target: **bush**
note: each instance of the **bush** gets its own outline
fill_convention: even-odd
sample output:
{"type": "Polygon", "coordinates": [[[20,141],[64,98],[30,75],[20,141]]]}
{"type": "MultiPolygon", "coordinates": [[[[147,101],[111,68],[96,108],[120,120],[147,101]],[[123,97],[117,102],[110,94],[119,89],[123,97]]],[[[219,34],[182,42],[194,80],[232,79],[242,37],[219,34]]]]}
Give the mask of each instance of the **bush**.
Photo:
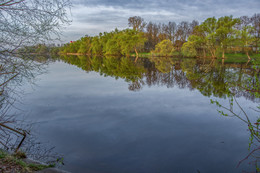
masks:
{"type": "Polygon", "coordinates": [[[168,56],[168,55],[170,56],[174,53],[175,49],[173,43],[169,40],[164,40],[162,41],[155,46],[155,50],[151,53],[155,53],[163,56],[168,56]]]}

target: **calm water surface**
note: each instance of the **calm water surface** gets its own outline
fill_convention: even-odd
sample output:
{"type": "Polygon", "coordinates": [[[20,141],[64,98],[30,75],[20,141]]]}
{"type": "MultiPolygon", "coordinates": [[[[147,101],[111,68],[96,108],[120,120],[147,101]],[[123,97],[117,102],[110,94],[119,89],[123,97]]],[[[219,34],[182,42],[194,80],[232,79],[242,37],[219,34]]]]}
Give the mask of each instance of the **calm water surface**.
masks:
{"type": "MultiPolygon", "coordinates": [[[[161,172],[166,173],[199,172],[204,173],[211,172],[238,172],[254,170],[249,163],[251,159],[245,161],[236,169],[237,164],[249,153],[248,149],[249,135],[246,124],[235,118],[224,117],[219,114],[215,105],[210,104],[210,99],[218,100],[224,104],[228,103],[223,89],[236,82],[245,82],[245,78],[249,73],[245,65],[237,65],[227,64],[223,66],[217,62],[207,62],[203,65],[193,59],[181,60],[166,59],[162,61],[157,59],[139,59],[136,64],[131,58],[110,58],[66,57],[61,60],[48,64],[48,73],[38,76],[37,86],[24,86],[25,94],[21,107],[26,111],[27,117],[30,121],[37,122],[35,129],[41,141],[47,141],[56,148],[56,152],[63,154],[65,164],[62,168],[71,172],[94,173],[157,173],[161,172]]],[[[250,112],[249,106],[256,106],[256,100],[248,95],[250,94],[240,91],[238,101],[250,112]]]]}

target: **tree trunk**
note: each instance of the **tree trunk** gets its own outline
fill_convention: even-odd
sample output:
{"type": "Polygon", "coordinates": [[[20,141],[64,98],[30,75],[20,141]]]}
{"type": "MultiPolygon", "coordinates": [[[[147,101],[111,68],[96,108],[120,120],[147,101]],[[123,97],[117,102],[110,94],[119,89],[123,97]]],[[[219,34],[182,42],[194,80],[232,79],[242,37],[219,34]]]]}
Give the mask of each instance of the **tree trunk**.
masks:
{"type": "Polygon", "coordinates": [[[135,64],[137,61],[139,56],[137,51],[135,47],[136,58],[135,59],[135,64]]]}
{"type": "Polygon", "coordinates": [[[136,58],[137,56],[138,58],[138,53],[135,47],[136,58]]]}
{"type": "Polygon", "coordinates": [[[246,55],[247,55],[249,62],[251,60],[251,56],[250,58],[248,51],[246,51],[246,55]]]}
{"type": "Polygon", "coordinates": [[[223,48],[222,55],[222,59],[226,58],[225,57],[225,52],[223,48]]]}
{"type": "Polygon", "coordinates": [[[138,57],[137,55],[134,62],[136,63],[138,59],[138,57]]]}

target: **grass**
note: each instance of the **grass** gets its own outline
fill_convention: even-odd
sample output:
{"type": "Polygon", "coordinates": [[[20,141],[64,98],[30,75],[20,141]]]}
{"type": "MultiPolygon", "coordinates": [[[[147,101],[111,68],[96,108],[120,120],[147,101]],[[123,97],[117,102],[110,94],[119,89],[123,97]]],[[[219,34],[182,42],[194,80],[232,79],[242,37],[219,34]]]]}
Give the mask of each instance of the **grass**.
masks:
{"type": "MultiPolygon", "coordinates": [[[[235,54],[235,53],[231,54],[225,54],[226,59],[225,60],[226,63],[246,63],[248,62],[248,58],[247,58],[246,54],[238,53],[235,54]]],[[[260,65],[260,54],[252,54],[254,55],[250,55],[251,59],[254,59],[258,65],[259,63],[260,65]]],[[[221,62],[221,59],[220,60],[221,62]]]]}
{"type": "Polygon", "coordinates": [[[4,151],[0,150],[0,172],[23,172],[21,173],[38,171],[40,170],[51,167],[54,167],[54,165],[50,165],[34,164],[31,163],[29,164],[23,161],[22,159],[26,157],[24,153],[20,152],[16,154],[12,155],[4,151]]]}
{"type": "MultiPolygon", "coordinates": [[[[147,57],[151,56],[151,53],[141,52],[143,53],[138,53],[139,57],[147,57]]],[[[132,54],[129,55],[131,56],[136,56],[136,53],[132,53],[132,54]]]]}
{"type": "MultiPolygon", "coordinates": [[[[163,54],[158,53],[154,53],[148,52],[149,53],[145,52],[140,52],[142,53],[138,53],[139,57],[145,57],[156,56],[160,57],[161,56],[166,56],[163,54]]],[[[173,53],[167,56],[176,56],[180,55],[180,53],[176,51],[176,52],[173,53]]],[[[136,56],[136,54],[134,53],[132,53],[131,56],[136,56]]]]}

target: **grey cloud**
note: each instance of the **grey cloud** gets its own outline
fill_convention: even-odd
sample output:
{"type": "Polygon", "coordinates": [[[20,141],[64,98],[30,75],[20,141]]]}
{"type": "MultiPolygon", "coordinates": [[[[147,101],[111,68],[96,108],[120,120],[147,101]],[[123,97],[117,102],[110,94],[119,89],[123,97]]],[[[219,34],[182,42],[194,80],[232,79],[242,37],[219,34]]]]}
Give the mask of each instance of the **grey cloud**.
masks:
{"type": "Polygon", "coordinates": [[[219,17],[227,15],[232,15],[235,17],[239,17],[245,15],[251,16],[255,13],[259,13],[260,1],[258,0],[250,0],[246,1],[242,0],[232,0],[228,1],[224,0],[174,0],[129,0],[125,1],[119,0],[71,0],[75,7],[72,7],[73,22],[64,34],[68,36],[63,40],[67,41],[72,39],[66,39],[69,38],[78,39],[77,36],[92,35],[97,35],[99,32],[110,31],[116,28],[122,29],[128,27],[127,19],[132,16],[142,16],[147,22],[151,21],[164,23],[170,21],[174,21],[178,23],[182,21],[188,21],[197,20],[201,22],[207,18],[212,16],[219,17]]]}
{"type": "Polygon", "coordinates": [[[239,7],[239,9],[245,7],[245,6],[250,9],[251,8],[259,8],[260,2],[257,0],[250,0],[246,1],[242,0],[232,0],[228,1],[224,0],[175,0],[127,0],[124,1],[120,0],[74,0],[73,2],[76,4],[88,6],[95,6],[99,5],[108,6],[117,6],[126,8],[139,9],[161,9],[170,10],[174,9],[175,10],[182,9],[188,7],[197,7],[201,9],[211,10],[217,9],[220,7],[231,8],[235,8],[239,7]]]}

